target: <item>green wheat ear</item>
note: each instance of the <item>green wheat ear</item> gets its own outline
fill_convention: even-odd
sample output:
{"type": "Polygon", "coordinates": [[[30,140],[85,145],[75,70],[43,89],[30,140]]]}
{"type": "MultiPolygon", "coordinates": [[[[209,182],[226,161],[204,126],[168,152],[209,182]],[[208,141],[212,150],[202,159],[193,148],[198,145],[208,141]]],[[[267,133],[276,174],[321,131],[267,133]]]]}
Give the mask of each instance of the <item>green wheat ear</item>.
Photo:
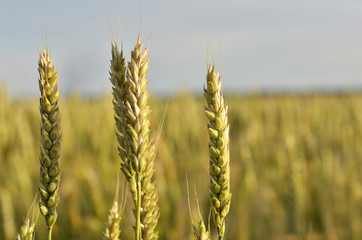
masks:
{"type": "Polygon", "coordinates": [[[217,228],[219,236],[219,239],[223,239],[225,231],[225,218],[229,211],[231,201],[230,184],[230,174],[229,143],[229,126],[227,113],[229,112],[225,105],[222,90],[221,78],[218,72],[216,74],[214,65],[209,65],[206,78],[207,86],[204,90],[204,95],[208,105],[205,108],[205,112],[209,121],[208,125],[209,139],[209,150],[210,162],[209,166],[210,176],[210,198],[213,221],[217,228]]]}
{"type": "Polygon", "coordinates": [[[57,213],[56,208],[59,202],[60,198],[59,188],[61,167],[60,165],[61,149],[61,136],[60,113],[58,104],[59,92],[57,72],[52,64],[52,62],[48,50],[44,50],[42,54],[39,54],[38,68],[39,74],[39,87],[41,95],[40,100],[41,130],[40,161],[40,181],[39,190],[40,198],[39,205],[41,214],[45,217],[46,223],[48,227],[48,239],[51,239],[51,234],[54,224],[57,219],[57,213]]]}

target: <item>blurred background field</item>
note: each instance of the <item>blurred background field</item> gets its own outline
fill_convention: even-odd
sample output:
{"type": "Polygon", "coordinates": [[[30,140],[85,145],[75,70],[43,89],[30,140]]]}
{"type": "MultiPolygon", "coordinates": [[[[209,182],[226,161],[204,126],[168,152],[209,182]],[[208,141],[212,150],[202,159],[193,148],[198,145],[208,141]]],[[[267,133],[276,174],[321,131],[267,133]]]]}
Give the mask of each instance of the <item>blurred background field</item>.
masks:
{"type": "MultiPolygon", "coordinates": [[[[227,220],[226,240],[302,239],[359,240],[362,236],[362,94],[338,94],[272,95],[250,94],[250,95],[226,95],[226,102],[229,106],[231,169],[232,205],[227,220]]],[[[75,93],[61,98],[62,126],[63,127],[61,202],[59,206],[59,218],[54,230],[54,239],[84,240],[101,239],[105,220],[114,197],[119,169],[111,96],[84,98],[75,93]]],[[[156,139],[164,115],[163,129],[158,139],[158,154],[156,160],[156,176],[161,214],[159,225],[160,239],[192,239],[191,224],[187,203],[186,174],[192,189],[196,187],[204,219],[208,218],[208,140],[205,115],[203,111],[204,99],[184,91],[168,99],[150,95],[152,136],[156,139]]],[[[13,239],[26,215],[37,192],[39,168],[40,121],[38,99],[32,98],[9,97],[6,88],[0,88],[0,239],[13,239]]],[[[122,221],[121,239],[133,239],[132,203],[129,197],[122,221]]],[[[43,218],[39,218],[36,228],[37,239],[44,239],[46,229],[43,218]]],[[[190,197],[195,222],[197,218],[195,197],[191,192],[190,197]]]]}

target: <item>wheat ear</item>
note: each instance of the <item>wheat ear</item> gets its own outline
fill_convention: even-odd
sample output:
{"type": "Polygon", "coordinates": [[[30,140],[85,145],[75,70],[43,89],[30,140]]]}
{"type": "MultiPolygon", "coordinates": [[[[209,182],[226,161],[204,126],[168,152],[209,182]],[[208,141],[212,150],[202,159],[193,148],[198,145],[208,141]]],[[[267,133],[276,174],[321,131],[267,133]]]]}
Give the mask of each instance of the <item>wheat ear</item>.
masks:
{"type": "Polygon", "coordinates": [[[127,123],[125,116],[125,112],[126,110],[125,106],[126,96],[127,91],[126,88],[126,61],[123,55],[123,51],[120,52],[116,42],[112,42],[112,56],[110,70],[110,80],[112,84],[113,106],[114,106],[116,129],[117,127],[116,133],[118,144],[118,153],[121,160],[121,169],[130,185],[130,189],[134,199],[136,195],[135,173],[130,162],[127,157],[125,135],[127,123]]]}
{"type": "Polygon", "coordinates": [[[35,217],[35,211],[34,206],[37,199],[37,197],[35,197],[35,198],[28,213],[24,222],[20,229],[20,233],[17,234],[16,239],[17,240],[34,240],[35,236],[35,226],[37,219],[37,217],[35,217]]]}
{"type": "Polygon", "coordinates": [[[23,225],[21,226],[20,233],[17,234],[16,240],[33,240],[35,236],[34,230],[35,226],[35,223],[30,221],[30,219],[28,218],[26,218],[23,225]]]}
{"type": "Polygon", "coordinates": [[[213,221],[217,228],[219,237],[219,240],[223,239],[225,231],[225,218],[229,211],[231,201],[230,184],[230,170],[229,166],[230,162],[229,157],[229,127],[227,114],[228,110],[224,103],[221,80],[220,74],[216,73],[214,65],[209,65],[206,78],[207,86],[204,90],[204,95],[208,105],[205,108],[205,112],[209,120],[208,129],[210,141],[209,142],[209,150],[210,162],[209,166],[210,174],[210,198],[213,221]]]}
{"type": "Polygon", "coordinates": [[[120,208],[118,200],[115,199],[113,203],[112,208],[110,209],[106,224],[106,228],[105,230],[103,239],[106,240],[118,240],[121,231],[120,230],[120,223],[121,219],[120,208]]]}
{"type": "Polygon", "coordinates": [[[146,89],[147,83],[146,74],[148,70],[148,49],[142,50],[142,44],[139,37],[134,49],[131,53],[131,60],[126,69],[124,55],[119,52],[115,43],[112,44],[112,55],[110,77],[113,87],[113,100],[117,130],[117,138],[119,145],[118,149],[121,160],[121,169],[125,176],[129,184],[135,206],[135,215],[136,219],[135,234],[136,240],[145,239],[158,239],[158,234],[155,230],[159,216],[159,209],[157,204],[158,198],[156,191],[155,184],[153,180],[155,151],[155,147],[150,138],[150,123],[149,116],[150,112],[148,102],[149,95],[146,89]]]}
{"type": "Polygon", "coordinates": [[[203,220],[203,218],[200,218],[198,225],[193,225],[193,232],[196,240],[209,240],[211,239],[209,231],[207,230],[203,220]]]}
{"type": "Polygon", "coordinates": [[[105,231],[103,234],[103,240],[119,240],[121,231],[120,228],[120,223],[125,206],[126,205],[127,193],[125,190],[127,186],[125,181],[123,181],[122,194],[121,192],[122,198],[120,203],[119,198],[119,176],[117,173],[117,184],[115,196],[112,207],[109,212],[109,214],[105,225],[106,225],[105,231]]]}
{"type": "MultiPolygon", "coordinates": [[[[122,193],[122,199],[120,204],[118,195],[119,183],[119,176],[117,179],[117,185],[115,197],[112,207],[109,212],[108,218],[107,218],[105,231],[103,235],[103,240],[119,240],[121,230],[120,229],[120,223],[122,216],[121,216],[124,209],[126,202],[127,193],[125,192],[122,193]]],[[[124,184],[123,189],[124,191],[126,187],[124,184]]]]}
{"type": "Polygon", "coordinates": [[[136,239],[143,239],[145,240],[158,239],[158,233],[155,229],[159,218],[158,197],[156,192],[155,183],[152,178],[154,171],[155,147],[150,138],[150,110],[148,104],[149,94],[146,89],[148,81],[145,74],[149,71],[148,62],[148,47],[142,51],[142,44],[139,36],[134,49],[131,53],[131,60],[128,64],[126,75],[126,82],[127,90],[125,106],[126,110],[125,116],[127,120],[126,139],[128,146],[127,156],[135,173],[136,180],[137,194],[135,199],[136,233],[136,239]]]}
{"type": "Polygon", "coordinates": [[[188,182],[187,177],[186,175],[187,187],[187,192],[188,202],[189,212],[193,230],[193,233],[196,240],[210,240],[211,238],[209,229],[206,229],[206,227],[204,221],[202,217],[200,208],[197,196],[196,187],[195,188],[195,194],[196,200],[199,216],[199,221],[197,225],[193,223],[193,217],[191,209],[190,198],[188,182]]]}
{"type": "Polygon", "coordinates": [[[39,86],[41,95],[40,100],[41,130],[40,163],[40,183],[39,187],[40,199],[39,203],[40,211],[45,218],[48,229],[48,239],[50,240],[52,235],[52,230],[57,218],[56,208],[59,202],[60,196],[59,190],[61,166],[60,167],[61,147],[61,136],[60,115],[58,103],[59,93],[57,73],[52,63],[48,50],[44,50],[42,54],[39,53],[38,69],[39,73],[39,86]]]}
{"type": "MultiPolygon", "coordinates": [[[[112,85],[113,104],[115,115],[116,129],[117,127],[116,133],[118,144],[118,151],[121,161],[121,170],[126,172],[126,173],[130,171],[130,166],[127,160],[126,153],[126,149],[125,144],[124,135],[126,123],[124,116],[124,112],[125,108],[124,106],[125,96],[125,83],[126,61],[123,55],[123,51],[120,52],[116,42],[112,40],[112,48],[111,52],[112,56],[110,63],[111,63],[109,72],[112,85]]],[[[106,224],[106,229],[104,233],[104,240],[114,240],[119,239],[120,232],[121,210],[118,201],[118,181],[117,186],[116,196],[109,214],[106,224]]],[[[136,189],[131,187],[131,191],[134,196],[136,193],[136,189]]],[[[132,181],[132,176],[128,177],[125,173],[128,182],[132,181]]]]}

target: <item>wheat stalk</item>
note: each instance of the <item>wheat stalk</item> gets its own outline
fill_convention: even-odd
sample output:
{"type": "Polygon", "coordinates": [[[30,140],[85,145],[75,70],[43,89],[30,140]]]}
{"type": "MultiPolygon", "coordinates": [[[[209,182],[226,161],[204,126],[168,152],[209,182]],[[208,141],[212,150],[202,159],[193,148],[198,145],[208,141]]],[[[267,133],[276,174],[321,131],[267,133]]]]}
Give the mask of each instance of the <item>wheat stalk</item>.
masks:
{"type": "Polygon", "coordinates": [[[149,116],[150,112],[148,104],[149,95],[146,89],[147,81],[146,74],[148,70],[148,50],[147,48],[142,51],[142,44],[139,37],[134,49],[131,53],[131,59],[126,70],[122,53],[117,54],[116,43],[112,44],[111,77],[111,81],[113,85],[114,108],[116,113],[117,138],[119,145],[119,154],[121,158],[121,169],[129,183],[135,206],[135,215],[136,219],[135,234],[136,240],[158,239],[158,233],[155,229],[159,216],[159,209],[157,204],[158,198],[156,191],[155,184],[153,180],[155,151],[155,147],[150,138],[150,121],[149,116]]]}
{"type": "Polygon", "coordinates": [[[52,230],[57,218],[56,208],[59,202],[60,197],[59,190],[60,176],[61,168],[60,164],[61,150],[61,136],[60,115],[58,103],[59,93],[57,73],[52,63],[48,50],[44,50],[42,54],[39,53],[38,69],[39,73],[39,86],[41,95],[40,100],[41,128],[40,164],[40,183],[39,187],[40,199],[39,203],[40,211],[45,218],[48,229],[48,239],[50,240],[52,235],[52,230]]]}
{"type": "Polygon", "coordinates": [[[230,186],[229,149],[229,127],[227,114],[228,110],[224,103],[221,80],[220,74],[216,73],[214,65],[209,65],[206,78],[207,86],[204,90],[204,95],[208,105],[205,108],[205,112],[209,120],[208,127],[210,141],[209,142],[209,150],[210,162],[209,166],[210,174],[210,193],[211,209],[214,223],[216,226],[218,231],[219,239],[222,240],[225,232],[225,218],[229,211],[231,200],[230,186]]]}

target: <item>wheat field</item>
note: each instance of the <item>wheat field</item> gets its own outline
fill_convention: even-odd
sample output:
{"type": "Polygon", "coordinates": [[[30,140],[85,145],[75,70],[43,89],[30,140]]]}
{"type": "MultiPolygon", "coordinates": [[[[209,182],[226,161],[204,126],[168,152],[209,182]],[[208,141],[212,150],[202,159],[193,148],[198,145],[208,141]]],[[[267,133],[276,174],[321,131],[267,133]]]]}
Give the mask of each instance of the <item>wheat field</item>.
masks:
{"type": "MultiPolygon", "coordinates": [[[[226,240],[300,239],[357,240],[362,238],[362,94],[352,94],[261,95],[256,93],[247,95],[225,95],[225,101],[229,107],[231,183],[232,200],[227,220],[226,240]]],[[[60,97],[62,124],[62,179],[60,191],[62,202],[57,206],[58,218],[53,230],[54,239],[84,240],[101,239],[108,213],[113,201],[120,167],[114,130],[114,114],[111,95],[94,98],[86,98],[76,94],[60,97]]],[[[155,161],[155,179],[159,198],[160,216],[157,228],[161,239],[193,239],[186,186],[186,174],[191,189],[196,188],[203,219],[208,219],[209,205],[209,162],[207,120],[204,111],[205,100],[186,91],[169,98],[162,98],[151,94],[150,99],[151,136],[157,140],[157,155],[155,161]]],[[[0,87],[0,239],[8,240],[14,239],[36,195],[39,182],[39,157],[40,129],[39,102],[38,98],[9,97],[6,87],[0,87]]],[[[121,239],[132,239],[134,222],[131,197],[129,193],[121,222],[121,239]]],[[[46,226],[40,215],[35,230],[36,236],[45,236],[46,226]]],[[[194,190],[190,194],[192,212],[197,213],[194,190]]],[[[120,184],[120,194],[123,188],[126,184],[120,184]]]]}

